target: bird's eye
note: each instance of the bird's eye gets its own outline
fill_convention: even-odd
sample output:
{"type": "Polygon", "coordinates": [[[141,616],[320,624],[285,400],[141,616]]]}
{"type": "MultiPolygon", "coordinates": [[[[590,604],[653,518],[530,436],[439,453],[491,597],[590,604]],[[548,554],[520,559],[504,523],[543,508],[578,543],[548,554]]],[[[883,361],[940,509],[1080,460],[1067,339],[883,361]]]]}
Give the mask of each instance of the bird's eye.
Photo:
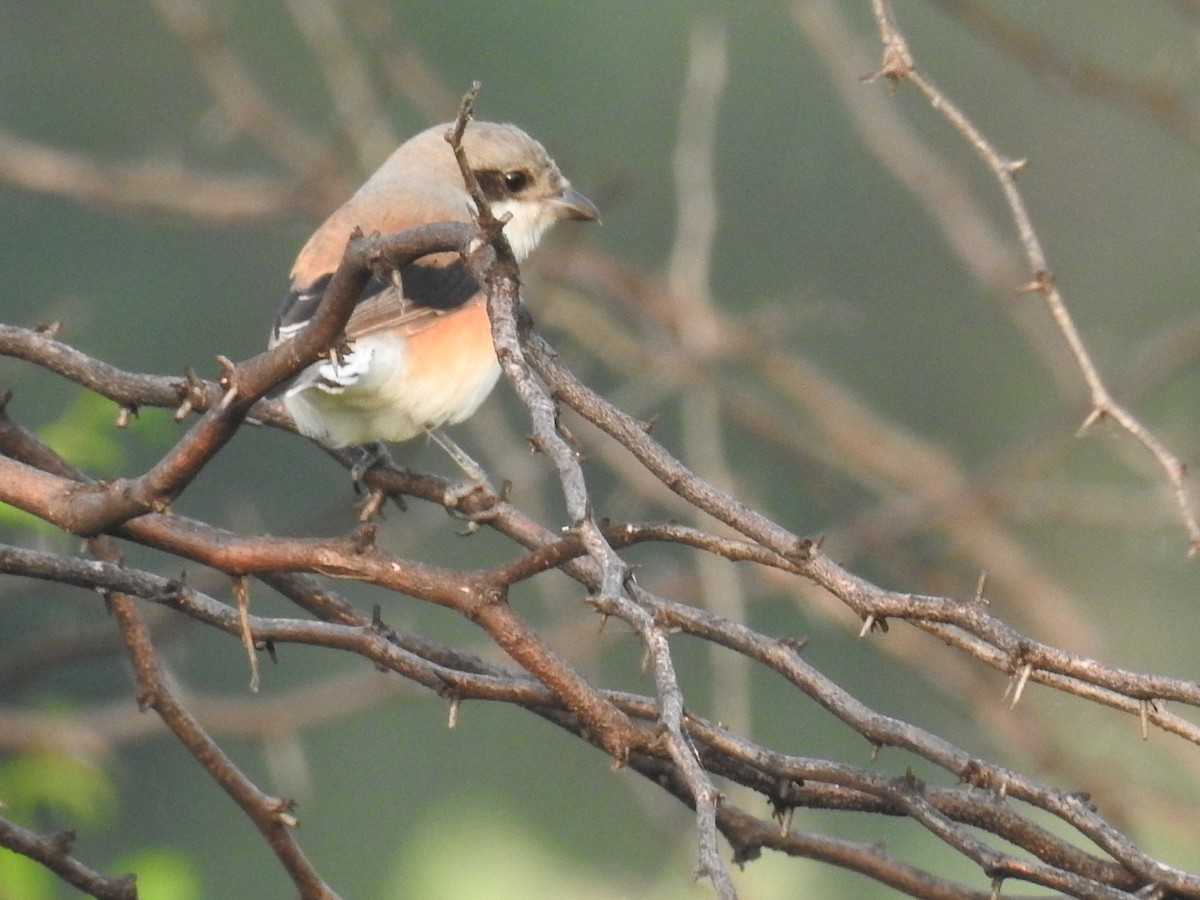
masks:
{"type": "Polygon", "coordinates": [[[510,193],[517,194],[523,191],[528,185],[530,181],[528,173],[522,170],[511,170],[503,174],[503,178],[505,186],[510,193]]]}

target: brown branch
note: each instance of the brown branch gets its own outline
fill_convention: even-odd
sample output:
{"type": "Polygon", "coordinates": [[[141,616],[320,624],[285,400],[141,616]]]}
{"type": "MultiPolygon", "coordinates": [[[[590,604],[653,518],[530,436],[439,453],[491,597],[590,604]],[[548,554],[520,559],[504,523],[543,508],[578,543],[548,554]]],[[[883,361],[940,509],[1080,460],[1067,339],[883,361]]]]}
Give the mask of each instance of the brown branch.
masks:
{"type": "Polygon", "coordinates": [[[976,153],[997,181],[1009,210],[1030,269],[1029,282],[1021,290],[1041,295],[1052,318],[1066,342],[1091,397],[1091,410],[1080,428],[1081,433],[1103,419],[1110,419],[1145,448],[1161,468],[1171,488],[1189,539],[1189,555],[1200,553],[1200,525],[1187,490],[1185,465],[1159,438],[1113,398],[1068,310],[1016,182],[1017,175],[1027,163],[1005,157],[957,106],[924,74],[916,69],[905,38],[898,28],[889,0],[871,0],[884,48],[883,65],[877,74],[895,82],[906,81],[914,86],[976,153]]]}
{"type": "MultiPolygon", "coordinates": [[[[828,781],[865,793],[868,799],[854,802],[850,795],[838,795],[841,808],[879,811],[877,801],[885,800],[889,814],[906,814],[946,831],[944,817],[982,827],[1061,865],[1088,871],[1088,876],[1129,883],[1127,871],[1146,870],[1146,856],[1119,839],[1088,808],[1070,797],[1003,770],[982,763],[905,724],[868,712],[829,682],[804,667],[793,653],[775,641],[681,604],[670,604],[644,594],[640,602],[654,610],[656,619],[761,658],[796,681],[822,703],[876,743],[901,745],[945,765],[937,756],[947,752],[960,777],[977,786],[1000,791],[1056,813],[1102,845],[1106,843],[1127,859],[1127,869],[1114,870],[1088,856],[1077,856],[1068,843],[1046,841],[1042,831],[1032,830],[1008,809],[996,810],[986,794],[921,790],[916,796],[911,785],[899,791],[894,780],[835,764],[784,757],[753,745],[691,715],[686,726],[692,741],[702,742],[704,766],[776,797],[778,785],[793,781],[808,783],[828,781]],[[939,812],[933,820],[919,811],[924,802],[939,812]],[[754,763],[754,770],[740,769],[737,760],[754,763]]],[[[86,586],[131,589],[237,636],[242,625],[235,609],[163,579],[120,567],[60,559],[28,550],[1,556],[4,571],[70,581],[86,586]]],[[[414,677],[411,657],[399,651],[394,634],[372,625],[338,625],[254,617],[250,624],[256,640],[277,643],[295,641],[360,652],[377,663],[414,677]]],[[[424,662],[414,669],[422,683],[453,696],[509,700],[548,715],[545,705],[559,700],[527,680],[495,679],[500,671],[490,667],[485,677],[443,670],[433,673],[424,662]]],[[[1038,869],[1013,868],[1007,857],[988,857],[994,866],[1062,889],[1072,886],[1070,879],[1038,869]]],[[[656,702],[608,693],[607,697],[631,715],[651,719],[658,715],[656,702]]],[[[1199,887],[1189,877],[1158,866],[1156,876],[1187,891],[1199,887]]],[[[874,855],[854,861],[853,854],[841,863],[867,872],[891,865],[874,855]]],[[[778,795],[777,802],[805,806],[803,795],[778,795]]],[[[780,843],[797,849],[811,843],[801,836],[780,843]]],[[[1079,890],[1077,896],[1106,896],[1103,892],[1079,890]]],[[[825,806],[828,795],[820,794],[815,805],[825,806]]],[[[467,660],[469,670],[483,665],[467,660]]],[[[947,836],[961,841],[957,830],[947,836]]],[[[346,615],[334,606],[335,616],[346,615]]]]}
{"type": "Polygon", "coordinates": [[[367,281],[378,267],[397,268],[429,253],[462,249],[474,232],[461,222],[419,227],[396,235],[364,237],[358,232],[351,237],[342,260],[327,289],[325,297],[309,325],[289,341],[239,365],[228,363],[221,380],[224,393],[220,402],[210,406],[197,423],[148,471],[140,477],[84,486],[64,499],[53,519],[63,529],[80,536],[96,535],[147,512],[166,509],[235,433],[258,400],[273,387],[324,355],[339,337],[367,281]]]}
{"type": "MultiPolygon", "coordinates": [[[[366,553],[361,538],[343,542],[283,541],[273,538],[252,551],[256,539],[223,538],[197,524],[166,515],[147,515],[124,525],[122,531],[154,545],[237,571],[276,565],[335,571],[379,578],[378,583],[407,590],[429,585],[413,575],[423,570],[400,566],[403,576],[397,576],[390,560],[382,565],[372,550],[366,553]]],[[[687,540],[745,557],[759,555],[764,563],[773,559],[822,578],[859,611],[879,618],[911,616],[926,620],[926,627],[935,628],[942,620],[985,632],[996,625],[978,603],[953,603],[941,598],[924,598],[883,592],[857,579],[838,583],[839,570],[820,555],[809,553],[804,561],[784,560],[764,549],[751,553],[746,543],[702,541],[678,526],[656,526],[643,531],[648,538],[656,528],[667,538],[687,540]]],[[[656,622],[748,653],[752,648],[759,658],[802,684],[831,709],[840,708],[840,694],[813,673],[797,669],[791,656],[780,658],[772,648],[776,642],[759,637],[746,646],[747,630],[683,605],[672,606],[640,591],[634,592],[640,607],[652,611],[656,622]]],[[[957,752],[946,756],[935,738],[906,731],[879,731],[879,717],[851,704],[844,708],[847,723],[874,741],[899,744],[961,774],[971,770],[970,758],[957,752]]],[[[496,498],[490,502],[498,529],[531,540],[551,541],[560,546],[567,543],[524,520],[505,501],[496,498]]],[[[1068,656],[1042,658],[1042,648],[1030,643],[1020,649],[1042,666],[1071,665],[1085,678],[1116,678],[1122,690],[1132,688],[1127,675],[1083,660],[1081,667],[1068,656]]],[[[1194,702],[1194,684],[1149,679],[1134,687],[1146,696],[1163,696],[1175,690],[1183,702],[1194,702]]],[[[0,486],[27,485],[33,490],[65,489],[64,481],[30,471],[19,478],[0,477],[0,486]]],[[[563,567],[583,578],[593,591],[599,583],[599,572],[590,567],[590,558],[581,558],[563,567]]],[[[255,633],[273,640],[294,632],[295,624],[255,633]]],[[[1145,857],[1116,843],[1112,845],[1145,869],[1145,857]]],[[[424,486],[435,501],[445,493],[433,478],[424,486]]],[[[467,695],[461,684],[441,680],[456,695],[467,695]]],[[[620,544],[621,525],[603,527],[620,544]]],[[[1061,798],[1052,802],[1038,795],[1045,807],[1063,806],[1061,798]]],[[[655,469],[670,468],[670,459],[653,461],[655,469]]],[[[1006,774],[1001,780],[1010,794],[1016,790],[1006,774]]],[[[335,616],[347,614],[337,605],[327,607],[320,601],[335,616]]],[[[455,590],[448,581],[442,595],[449,597],[455,590]]],[[[1077,823],[1091,829],[1094,824],[1083,818],[1077,823]]],[[[237,628],[234,615],[228,627],[237,628]]],[[[1015,633],[1006,639],[1022,640],[1015,633]]]]}
{"type": "MultiPolygon", "coordinates": [[[[779,807],[803,806],[912,815],[916,787],[873,772],[828,762],[781,756],[730,735],[728,730],[690,715],[685,725],[692,740],[699,742],[706,767],[766,794],[779,807]],[[841,793],[822,790],[824,782],[845,788],[841,793]],[[782,789],[780,784],[804,784],[810,787],[782,789]]],[[[432,667],[421,661],[414,670],[411,659],[399,651],[395,634],[375,626],[355,626],[253,617],[250,624],[256,640],[281,644],[295,642],[353,651],[444,693],[463,698],[503,700],[520,703],[578,734],[583,733],[580,720],[565,720],[551,713],[560,701],[528,679],[467,659],[467,672],[432,667]],[[471,672],[478,667],[487,670],[482,676],[471,672]]],[[[242,625],[237,610],[166,579],[118,566],[65,559],[41,552],[15,550],[1,558],[6,572],[109,589],[125,588],[219,628],[236,638],[242,625]]],[[[983,828],[1062,866],[1132,885],[1127,871],[1077,851],[977,792],[919,787],[919,799],[942,817],[983,828]]],[[[650,720],[657,716],[657,703],[646,698],[606,692],[607,698],[631,715],[650,720]]],[[[657,752],[660,763],[670,756],[650,746],[636,753],[633,759],[645,759],[646,752],[657,752]]],[[[969,780],[982,785],[987,773],[976,763],[969,780]]],[[[865,870],[886,866],[875,850],[865,870]]],[[[795,852],[789,845],[804,838],[794,835],[777,848],[795,852]]],[[[863,862],[852,857],[841,863],[863,870],[863,862]]],[[[1046,882],[1059,887],[1065,882],[1059,879],[1046,882]]]]}
{"type": "MultiPolygon", "coordinates": [[[[514,316],[519,305],[520,280],[515,258],[502,230],[503,224],[495,218],[475,178],[462,144],[462,137],[474,113],[473,102],[481,86],[477,81],[464,97],[455,126],[447,137],[458,162],[465,184],[475,203],[477,225],[495,254],[494,261],[481,275],[488,292],[488,311],[492,321],[493,337],[501,367],[533,414],[535,423],[534,446],[552,455],[564,480],[569,511],[576,520],[577,527],[586,530],[584,505],[578,492],[584,491],[581,473],[574,472],[561,451],[561,438],[554,429],[552,405],[547,428],[546,409],[548,402],[521,363],[514,316]],[[561,452],[555,453],[548,448],[552,446],[561,452]]],[[[626,717],[600,700],[594,689],[580,678],[570,686],[568,705],[597,724],[599,742],[613,757],[622,762],[646,738],[634,730],[626,717]]]]}
{"type": "MultiPolygon", "coordinates": [[[[134,598],[122,592],[110,591],[105,595],[129,654],[138,687],[138,705],[141,710],[153,709],[195,759],[241,808],[260,831],[305,900],[336,900],[337,896],[324,882],[309,862],[290,831],[297,825],[291,801],[273,798],[261,791],[238,768],[179,701],[159,670],[150,634],[134,598]]],[[[120,565],[121,557],[115,541],[105,535],[89,541],[92,552],[105,562],[120,565]]]]}
{"type": "MultiPolygon", "coordinates": [[[[572,528],[600,575],[593,603],[607,603],[611,613],[632,625],[643,641],[655,679],[660,705],[659,721],[672,759],[683,772],[695,804],[699,842],[699,875],[709,880],[723,900],[737,896],[727,870],[719,856],[716,840],[716,811],[720,795],[699,763],[682,727],[684,703],[665,633],[635,601],[628,590],[632,571],[608,542],[595,519],[579,457],[559,427],[555,403],[547,389],[537,381],[526,355],[529,345],[529,321],[522,310],[520,274],[511,249],[476,182],[462,146],[462,135],[473,112],[473,101],[480,87],[477,82],[464,98],[456,128],[449,137],[467,187],[476,201],[477,223],[495,251],[495,261],[484,275],[493,340],[502,370],[529,412],[533,423],[532,448],[550,458],[556,470],[572,528]]],[[[600,736],[605,749],[622,762],[636,746],[614,726],[611,734],[600,736]]]]}
{"type": "Polygon", "coordinates": [[[70,831],[61,832],[44,837],[0,817],[0,846],[39,862],[67,883],[98,900],[137,900],[136,878],[133,874],[114,877],[107,877],[83,865],[71,855],[76,836],[70,831]]]}
{"type": "MultiPolygon", "coordinates": [[[[352,577],[454,609],[486,630],[495,643],[557,694],[602,738],[602,745],[620,759],[623,752],[653,740],[645,729],[636,728],[554,653],[539,636],[514,613],[505,598],[505,585],[477,576],[393,558],[371,545],[371,528],[343,540],[322,541],[259,537],[247,538],[178,517],[157,513],[141,516],[114,528],[114,534],[212,566],[232,575],[305,571],[352,577]]],[[[78,485],[69,478],[49,475],[10,459],[0,459],[0,500],[61,525],[78,519],[72,508],[79,494],[78,485]]]]}
{"type": "MultiPolygon", "coordinates": [[[[823,859],[924,896],[962,896],[970,890],[880,852],[754,818],[717,790],[717,777],[759,793],[781,811],[807,806],[903,816],[996,879],[1024,880],[1077,896],[1107,897],[1142,890],[1200,896],[1200,877],[1159,862],[1128,839],[1083,798],[975,757],[949,740],[868,707],[802,657],[803,640],[764,634],[725,615],[659,596],[637,584],[618,548],[653,541],[695,546],[720,565],[736,559],[822,584],[869,626],[903,618],[1008,674],[1018,686],[1029,680],[1137,713],[1196,741],[1198,729],[1153,705],[1161,697],[1200,706],[1195,683],[1129,672],[1028,639],[991,615],[981,596],[968,600],[885,591],[833,563],[819,548],[703,480],[646,434],[646,426],[599,398],[572,375],[531,327],[521,308],[519,275],[497,224],[480,198],[481,223],[445,233],[446,249],[462,251],[482,233],[488,246],[469,254],[488,290],[496,348],[506,374],[532,415],[534,446],[553,462],[569,514],[567,535],[542,525],[487,487],[452,504],[459,512],[483,511],[488,524],[529,549],[509,562],[484,571],[455,571],[397,557],[374,546],[370,528],[333,541],[237,535],[159,510],[102,519],[89,510],[90,496],[105,493],[5,416],[0,417],[0,499],[64,525],[81,522],[81,509],[110,534],[238,576],[254,574],[286,595],[313,618],[262,618],[220,602],[187,585],[123,567],[109,536],[91,541],[100,563],[11,548],[0,549],[0,571],[108,591],[137,671],[141,695],[254,820],[306,897],[328,891],[290,840],[290,809],[238,777],[186,702],[164,685],[135,595],[257,645],[301,643],[355,653],[446,696],[517,703],[614,755],[695,808],[702,871],[723,897],[735,895],[715,842],[718,830],[732,842],[740,862],[766,846],[823,859]],[[668,640],[676,632],[707,643],[719,654],[749,660],[782,676],[817,706],[875,745],[914,755],[966,787],[930,787],[910,777],[781,754],[686,711],[668,640]],[[549,649],[549,643],[508,606],[506,589],[553,567],[582,583],[591,608],[629,623],[644,644],[655,683],[653,698],[595,687],[549,649]],[[558,425],[558,402],[568,405],[628,447],[634,460],[684,501],[742,534],[730,539],[679,525],[610,523],[599,519],[580,465],[580,449],[558,425]],[[521,667],[498,667],[424,637],[393,629],[326,589],[309,572],[353,578],[450,608],[478,623],[521,667]],[[1057,837],[1031,821],[1035,810],[1054,816],[1068,837],[1057,837]],[[1087,839],[1113,857],[1105,860],[1074,845],[1087,839]]],[[[249,414],[273,408],[257,402],[263,391],[334,346],[366,272],[397,264],[397,237],[354,240],[314,325],[293,343],[237,366],[229,363],[220,387],[103,370],[57,341],[16,329],[0,329],[0,345],[134,406],[133,396],[153,396],[172,406],[184,396],[206,414],[157,467],[140,480],[145,499],[169,502],[249,414]]],[[[368,482],[442,503],[447,495],[445,480],[381,467],[368,473],[368,482]]],[[[456,134],[468,126],[469,97],[456,134]]],[[[695,338],[691,350],[702,357],[703,341],[695,338]]]]}

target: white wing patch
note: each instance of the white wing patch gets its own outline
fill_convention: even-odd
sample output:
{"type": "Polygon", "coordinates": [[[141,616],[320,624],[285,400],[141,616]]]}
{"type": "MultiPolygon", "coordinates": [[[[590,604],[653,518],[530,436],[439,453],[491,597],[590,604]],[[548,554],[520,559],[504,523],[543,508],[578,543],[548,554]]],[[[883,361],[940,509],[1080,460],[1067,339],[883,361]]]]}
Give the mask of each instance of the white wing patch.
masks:
{"type": "Polygon", "coordinates": [[[369,373],[374,351],[370,346],[356,346],[347,352],[340,354],[336,360],[331,359],[313,366],[306,373],[305,383],[298,382],[289,389],[287,395],[314,387],[328,394],[339,394],[356,385],[369,373]]]}

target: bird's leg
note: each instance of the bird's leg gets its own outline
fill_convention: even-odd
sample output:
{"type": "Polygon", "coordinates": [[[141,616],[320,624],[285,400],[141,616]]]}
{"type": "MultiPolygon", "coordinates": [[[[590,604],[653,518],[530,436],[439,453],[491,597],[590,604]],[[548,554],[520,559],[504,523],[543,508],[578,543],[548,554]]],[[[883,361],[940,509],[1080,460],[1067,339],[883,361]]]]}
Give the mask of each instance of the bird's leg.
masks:
{"type": "MultiPolygon", "coordinates": [[[[370,470],[379,465],[396,467],[383,441],[373,441],[368,444],[338,448],[326,448],[327,452],[342,464],[349,467],[355,493],[368,495],[363,502],[359,517],[361,521],[367,522],[376,515],[385,503],[388,496],[386,492],[368,485],[365,480],[370,470]]],[[[407,508],[402,497],[398,494],[392,498],[402,510],[407,508]]]]}
{"type": "Polygon", "coordinates": [[[429,429],[426,434],[441,447],[467,476],[467,480],[448,488],[443,498],[443,503],[447,509],[473,524],[487,520],[496,514],[491,503],[487,509],[476,511],[466,511],[460,508],[461,503],[473,494],[479,493],[487,497],[494,497],[498,496],[484,469],[447,435],[439,429],[429,429]]]}
{"type": "Polygon", "coordinates": [[[355,448],[358,452],[358,458],[351,467],[350,474],[357,488],[361,487],[368,471],[379,464],[394,465],[385,443],[379,440],[375,440],[355,448]]]}
{"type": "MultiPolygon", "coordinates": [[[[367,495],[359,513],[359,520],[366,523],[379,514],[388,496],[384,489],[367,486],[364,480],[368,472],[377,465],[395,466],[386,445],[381,441],[377,440],[356,448],[360,454],[359,459],[350,468],[356,491],[361,492],[365,491],[367,495]]],[[[398,495],[394,498],[401,509],[407,509],[403,499],[398,495]]]]}

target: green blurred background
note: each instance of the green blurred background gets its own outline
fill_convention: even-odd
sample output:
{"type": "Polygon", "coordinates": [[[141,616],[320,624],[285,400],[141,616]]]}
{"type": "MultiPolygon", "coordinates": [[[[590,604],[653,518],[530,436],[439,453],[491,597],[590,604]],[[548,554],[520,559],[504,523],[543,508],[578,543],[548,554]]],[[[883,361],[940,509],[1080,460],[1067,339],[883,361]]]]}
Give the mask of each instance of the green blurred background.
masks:
{"type": "MultiPolygon", "coordinates": [[[[671,168],[690,31],[703,20],[727,29],[729,82],[720,104],[716,177],[721,208],[712,279],[717,306],[741,319],[778,322],[782,339],[885,416],[979,473],[1020,444],[1061,446],[1050,480],[1112,489],[1145,502],[1146,520],[1116,528],[1117,500],[1107,522],[1015,516],[1014,534],[1043,568],[1076,596],[1102,636],[1105,662],[1196,679],[1196,569],[1157,473],[1131,441],[1100,436],[1066,444],[1087,411],[1081,386],[1062,390],[1013,319],[1014,307],[1054,342],[1036,298],[984,291],[968,276],[922,205],[863,144],[818,53],[781,2],[390,2],[397,31],[430,62],[451,98],[481,79],[480,117],[517,122],[542,140],[577,186],[603,206],[604,227],[570,235],[649,275],[660,275],[676,225],[671,168]]],[[[259,783],[300,800],[300,841],[319,871],[346,897],[704,897],[690,879],[694,853],[690,814],[635,777],[520,711],[468,703],[451,731],[444,702],[398,689],[392,699],[267,742],[223,736],[222,743],[259,783]]],[[[923,71],[936,80],[1007,154],[1031,161],[1019,179],[1062,290],[1097,361],[1118,392],[1138,386],[1134,409],[1188,460],[1200,460],[1200,431],[1194,411],[1200,368],[1193,350],[1142,389],[1155,342],[1195,329],[1200,145],[1170,134],[1142,112],[1087,98],[1037,78],[936,4],[900,2],[897,11],[923,71]]],[[[233,225],[111,209],[10,186],[0,177],[0,320],[20,326],[61,319],[64,340],[128,371],[216,375],[216,354],[242,359],[261,350],[293,256],[318,218],[315,210],[233,225]]],[[[0,7],[0,129],[26,139],[111,160],[175,162],[207,171],[280,176],[279,163],[225,123],[186,54],[147,2],[11,1],[0,7]]],[[[764,629],[813,637],[808,659],[875,706],[1071,788],[1105,771],[1128,797],[1151,796],[1123,825],[1148,849],[1183,867],[1200,868],[1197,751],[1161,733],[1142,744],[1135,720],[1032,687],[1025,703],[1060,725],[1080,759],[1031,759],[893,657],[854,637],[858,622],[760,598],[751,616],[764,629]]],[[[76,827],[81,859],[109,872],[152,865],[132,858],[151,852],[167,869],[157,896],[288,898],[292,886],[232,804],[151,721],[147,736],[123,742],[74,773],[97,792],[84,810],[48,797],[13,806],[17,783],[73,783],[52,766],[40,775],[0,770],[0,796],[38,828],[76,827]]],[[[351,526],[355,510],[344,474],[314,448],[285,435],[245,429],[183,497],[176,509],[233,528],[337,535],[351,526]]],[[[1197,22],[1188,4],[1094,2],[991,5],[1066,51],[1098,61],[1120,75],[1170,85],[1198,106],[1197,22]]],[[[0,359],[0,382],[14,391],[10,414],[62,446],[85,433],[76,457],[99,477],[141,472],[179,431],[166,412],[148,410],[128,433],[104,428],[112,410],[35,367],[0,359]]],[[[267,95],[319,139],[334,132],[333,101],[285,3],[216,1],[212,8],[267,95]]],[[[364,678],[365,662],[287,646],[252,699],[240,644],[164,618],[164,657],[188,693],[264,705],[325,677],[364,678]]],[[[892,495],[826,481],[820,465],[803,471],[731,432],[731,461],[745,495],[797,532],[839,531],[892,495]]],[[[754,736],[782,751],[868,763],[865,743],[769,676],[755,676],[754,736]]],[[[0,656],[42,635],[106,627],[97,597],[8,581],[0,589],[0,656]]],[[[912,539],[901,565],[846,537],[842,557],[857,571],[895,589],[970,594],[977,571],[936,533],[912,539]]],[[[9,692],[3,703],[36,710],[98,705],[116,717],[134,702],[121,658],[85,663],[9,692]]],[[[474,567],[512,553],[494,535],[458,540],[442,511],[420,508],[390,515],[384,544],[403,554],[474,567]]],[[[736,876],[746,897],[882,897],[874,884],[805,861],[765,858],[736,876]]],[[[900,821],[797,814],[797,825],[871,841],[987,890],[984,878],[900,821]]],[[[1006,241],[1011,232],[996,190],[962,142],[904,86],[889,101],[979,197],[1006,241]]],[[[662,441],[680,441],[674,409],[639,372],[612,374],[563,334],[564,355],[605,390],[663,416],[662,441]]],[[[387,620],[473,646],[483,642],[467,623],[385,598],[387,620]]],[[[639,690],[635,641],[609,633],[587,670],[639,690]]],[[[678,642],[693,700],[705,714],[720,714],[701,649],[678,642]]],[[[833,3],[869,55],[878,48],[867,1],[833,3]]],[[[504,388],[461,438],[473,450],[490,422],[523,416],[504,388]]],[[[403,137],[429,121],[379,80],[392,129],[403,137]]],[[[528,595],[522,612],[554,623],[554,601],[528,595]]],[[[133,549],[130,561],[173,576],[175,564],[133,549]]],[[[676,563],[646,561],[650,579],[669,587],[676,563]]],[[[283,615],[288,607],[257,588],[256,612],[283,615]]],[[[614,486],[613,515],[645,511],[614,486]]],[[[444,471],[438,454],[416,447],[405,458],[444,471]]],[[[75,543],[44,530],[36,542],[68,552],[75,543]]],[[[899,774],[913,761],[887,752],[878,764],[899,774]]],[[[851,83],[842,88],[889,96],[885,84],[851,83]]],[[[377,595],[336,584],[365,606],[377,595]]],[[[993,674],[997,715],[1006,681],[993,674]]],[[[10,518],[5,534],[28,533],[10,518]]]]}

